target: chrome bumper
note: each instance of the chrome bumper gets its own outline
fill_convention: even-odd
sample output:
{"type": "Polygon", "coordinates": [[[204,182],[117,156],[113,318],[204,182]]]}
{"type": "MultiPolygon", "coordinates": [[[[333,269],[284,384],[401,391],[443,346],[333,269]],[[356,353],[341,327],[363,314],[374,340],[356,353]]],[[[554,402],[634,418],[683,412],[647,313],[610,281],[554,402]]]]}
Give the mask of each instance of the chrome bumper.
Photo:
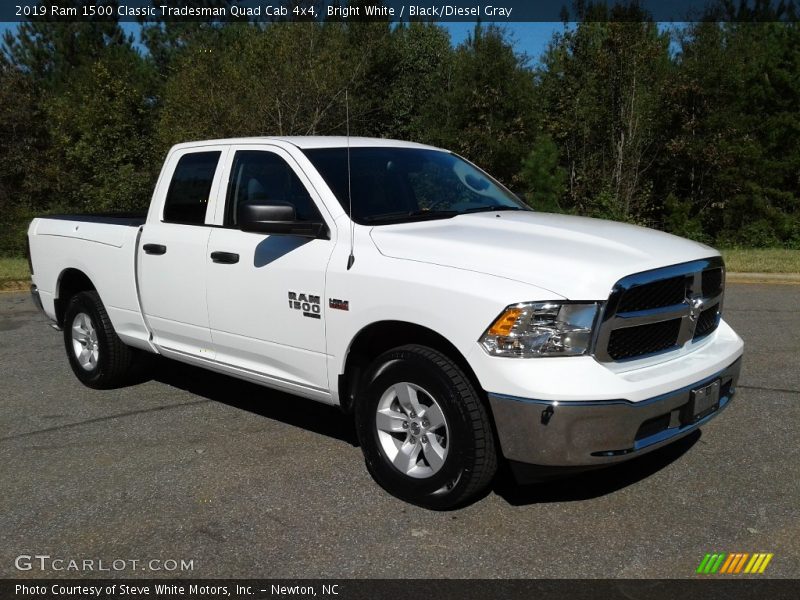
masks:
{"type": "Polygon", "coordinates": [[[741,366],[741,357],[726,368],[712,376],[675,391],[635,403],[625,400],[552,402],[488,393],[503,453],[511,461],[546,466],[597,466],[623,461],[648,452],[683,437],[712,419],[729,404],[734,394],[741,366]],[[693,410],[692,391],[718,380],[720,384],[719,401],[714,411],[696,417],[693,410]]]}

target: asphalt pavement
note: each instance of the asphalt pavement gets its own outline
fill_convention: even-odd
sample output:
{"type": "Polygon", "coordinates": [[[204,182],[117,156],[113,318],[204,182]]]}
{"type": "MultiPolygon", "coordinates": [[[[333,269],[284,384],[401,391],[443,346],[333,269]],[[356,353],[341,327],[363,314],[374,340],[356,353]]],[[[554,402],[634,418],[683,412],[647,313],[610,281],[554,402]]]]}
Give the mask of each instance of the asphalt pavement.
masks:
{"type": "Polygon", "coordinates": [[[61,334],[51,329],[24,293],[0,293],[0,577],[120,576],[127,577],[382,577],[451,578],[562,577],[692,577],[705,552],[774,552],[764,576],[800,578],[800,285],[731,284],[725,302],[725,317],[747,342],[739,393],[729,408],[703,430],[660,451],[616,467],[546,484],[519,486],[503,475],[487,495],[463,510],[436,513],[405,504],[382,491],[368,476],[349,420],[336,409],[173,362],[158,360],[148,378],[135,385],[113,391],[94,391],[81,386],[67,366],[61,334]],[[91,560],[94,571],[71,571],[69,561],[91,560]],[[126,561],[120,571],[98,572],[99,560],[107,567],[126,561]],[[48,555],[51,559],[20,559],[29,555],[48,555]]]}

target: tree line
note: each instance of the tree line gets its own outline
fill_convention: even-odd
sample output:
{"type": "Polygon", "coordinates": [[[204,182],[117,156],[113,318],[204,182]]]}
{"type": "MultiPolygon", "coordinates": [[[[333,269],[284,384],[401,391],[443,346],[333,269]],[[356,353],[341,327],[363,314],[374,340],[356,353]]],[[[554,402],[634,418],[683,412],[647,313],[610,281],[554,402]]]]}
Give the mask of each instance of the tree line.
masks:
{"type": "Polygon", "coordinates": [[[3,217],[0,256],[24,251],[24,233],[31,216],[51,212],[137,211],[146,207],[163,158],[171,144],[197,139],[265,135],[342,135],[346,128],[345,90],[349,95],[350,134],[418,141],[452,149],[488,170],[537,209],[615,219],[652,226],[719,246],[800,247],[800,35],[796,22],[697,22],[665,29],[638,13],[621,20],[585,20],[556,32],[541,58],[519,54],[508,31],[478,24],[467,40],[454,48],[446,28],[430,23],[294,22],[144,23],[137,42],[115,22],[25,22],[4,37],[0,62],[0,206],[3,217]]]}

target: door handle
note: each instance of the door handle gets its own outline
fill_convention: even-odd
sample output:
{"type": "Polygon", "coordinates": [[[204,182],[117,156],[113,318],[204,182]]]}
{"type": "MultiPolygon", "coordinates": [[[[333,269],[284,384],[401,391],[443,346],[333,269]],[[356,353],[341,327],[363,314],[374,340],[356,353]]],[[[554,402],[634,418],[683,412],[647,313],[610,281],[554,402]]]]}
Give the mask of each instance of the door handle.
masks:
{"type": "Polygon", "coordinates": [[[149,243],[142,246],[144,252],[148,254],[155,255],[162,255],[166,253],[167,249],[166,245],[149,243]]]}
{"type": "Polygon", "coordinates": [[[238,263],[239,259],[239,254],[228,252],[219,251],[215,251],[210,254],[210,256],[213,262],[221,264],[233,264],[238,263]]]}

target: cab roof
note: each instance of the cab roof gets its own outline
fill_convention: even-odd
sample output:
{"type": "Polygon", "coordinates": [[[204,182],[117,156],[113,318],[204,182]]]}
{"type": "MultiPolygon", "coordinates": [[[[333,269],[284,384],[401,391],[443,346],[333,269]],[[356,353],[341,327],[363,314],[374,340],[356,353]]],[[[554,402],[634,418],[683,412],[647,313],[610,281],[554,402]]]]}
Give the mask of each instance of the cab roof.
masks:
{"type": "MultiPolygon", "coordinates": [[[[265,136],[261,137],[249,137],[206,140],[182,143],[173,147],[177,149],[207,145],[237,145],[256,144],[270,142],[281,142],[293,145],[301,149],[336,148],[343,148],[348,146],[348,138],[344,136],[265,136]]],[[[349,147],[383,147],[410,148],[442,150],[432,146],[411,142],[381,138],[361,137],[349,137],[349,147]]]]}

